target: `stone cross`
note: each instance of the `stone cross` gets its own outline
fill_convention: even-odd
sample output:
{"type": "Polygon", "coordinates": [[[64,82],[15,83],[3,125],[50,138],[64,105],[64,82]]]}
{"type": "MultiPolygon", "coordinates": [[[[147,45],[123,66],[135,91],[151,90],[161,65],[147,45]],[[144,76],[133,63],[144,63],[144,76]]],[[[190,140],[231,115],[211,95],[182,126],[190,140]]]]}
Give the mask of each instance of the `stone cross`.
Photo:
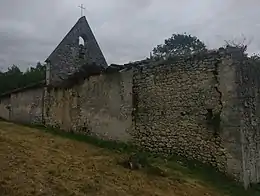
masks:
{"type": "Polygon", "coordinates": [[[81,5],[77,7],[81,8],[81,18],[83,15],[83,11],[86,9],[83,5],[82,3],[81,5]]]}

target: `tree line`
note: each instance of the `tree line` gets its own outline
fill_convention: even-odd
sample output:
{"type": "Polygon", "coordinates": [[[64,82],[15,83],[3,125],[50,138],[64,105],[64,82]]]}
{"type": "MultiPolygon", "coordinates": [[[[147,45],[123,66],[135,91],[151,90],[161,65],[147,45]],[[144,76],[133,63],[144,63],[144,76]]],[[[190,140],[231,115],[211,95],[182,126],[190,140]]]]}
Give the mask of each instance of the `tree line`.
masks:
{"type": "Polygon", "coordinates": [[[15,89],[24,87],[41,81],[45,79],[45,66],[38,62],[36,66],[28,68],[25,72],[22,72],[18,66],[14,65],[10,66],[7,71],[3,72],[0,71],[0,94],[2,94],[6,92],[8,92],[15,89]]]}

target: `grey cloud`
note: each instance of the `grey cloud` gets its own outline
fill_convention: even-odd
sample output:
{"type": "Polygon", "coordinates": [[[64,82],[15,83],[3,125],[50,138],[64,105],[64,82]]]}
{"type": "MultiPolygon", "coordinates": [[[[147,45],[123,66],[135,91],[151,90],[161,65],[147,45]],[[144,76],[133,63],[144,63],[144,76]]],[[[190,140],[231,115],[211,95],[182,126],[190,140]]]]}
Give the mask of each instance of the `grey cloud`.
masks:
{"type": "Polygon", "coordinates": [[[161,43],[173,33],[183,32],[187,32],[197,36],[212,48],[218,47],[224,44],[224,40],[242,39],[242,35],[252,42],[249,47],[249,52],[256,52],[260,51],[260,39],[258,36],[260,25],[258,19],[260,15],[258,9],[260,2],[256,0],[243,1],[241,0],[184,0],[180,1],[174,0],[98,0],[94,1],[86,0],[57,0],[53,1],[49,0],[42,1],[28,0],[19,1],[15,0],[0,0],[0,67],[6,68],[8,65],[17,64],[23,69],[39,61],[44,61],[56,46],[75,23],[80,15],[80,11],[77,6],[82,3],[87,7],[85,14],[109,63],[122,63],[136,60],[144,58],[148,56],[153,47],[161,43]]]}

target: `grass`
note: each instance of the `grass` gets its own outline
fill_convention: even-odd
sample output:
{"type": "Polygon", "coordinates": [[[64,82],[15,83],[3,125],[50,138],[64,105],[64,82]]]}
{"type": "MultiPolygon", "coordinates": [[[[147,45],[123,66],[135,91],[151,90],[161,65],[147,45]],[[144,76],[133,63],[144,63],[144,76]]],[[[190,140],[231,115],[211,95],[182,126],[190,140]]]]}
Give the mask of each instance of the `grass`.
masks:
{"type": "MultiPolygon", "coordinates": [[[[227,194],[231,196],[242,196],[249,195],[251,196],[260,195],[260,189],[257,185],[253,185],[248,191],[245,191],[242,185],[236,182],[232,179],[208,165],[203,164],[197,161],[192,160],[188,160],[182,157],[175,155],[170,156],[166,157],[155,154],[140,151],[137,147],[133,146],[133,145],[120,142],[103,140],[97,138],[92,136],[81,135],[70,132],[65,132],[58,129],[53,128],[49,127],[47,128],[40,125],[31,125],[31,127],[35,127],[49,133],[61,136],[67,138],[79,141],[88,143],[99,147],[111,150],[115,152],[126,153],[135,153],[142,159],[151,164],[160,165],[164,167],[169,168],[174,171],[180,171],[187,176],[194,178],[198,178],[202,181],[212,185],[213,186],[224,194],[227,194]]],[[[153,172],[153,170],[146,170],[149,171],[153,172]]],[[[181,178],[179,175],[179,181],[181,178]]]]}
{"type": "MultiPolygon", "coordinates": [[[[260,195],[260,189],[257,185],[253,185],[248,191],[245,191],[242,185],[236,182],[232,179],[208,165],[203,164],[197,161],[192,160],[188,160],[182,157],[175,155],[170,156],[166,158],[162,156],[145,152],[139,151],[138,148],[130,144],[123,143],[114,141],[108,141],[99,139],[95,137],[76,134],[69,132],[65,132],[58,129],[50,128],[51,127],[46,128],[39,125],[37,126],[31,126],[33,127],[37,127],[44,131],[67,138],[72,139],[79,141],[88,143],[99,147],[108,149],[116,152],[127,153],[136,153],[140,157],[150,163],[160,165],[170,169],[174,171],[180,171],[187,176],[194,178],[198,178],[204,182],[210,184],[223,193],[232,196],[243,196],[248,195],[253,196],[260,195]]],[[[148,169],[148,171],[154,172],[148,169]]],[[[179,181],[181,178],[179,175],[179,181]]]]}
{"type": "Polygon", "coordinates": [[[245,195],[253,196],[260,195],[260,192],[257,191],[257,187],[253,187],[249,190],[245,191],[242,185],[243,184],[238,183],[231,178],[228,177],[224,174],[218,171],[210,166],[194,161],[187,160],[180,158],[179,159],[173,158],[169,163],[169,167],[170,167],[174,170],[178,170],[182,172],[185,176],[190,176],[190,177],[199,179],[204,183],[209,184],[214,187],[225,195],[236,196],[247,196],[245,195]]]}
{"type": "Polygon", "coordinates": [[[73,140],[80,141],[78,142],[83,142],[97,146],[101,148],[105,148],[109,150],[111,150],[118,153],[121,153],[126,152],[124,153],[136,152],[138,151],[136,147],[129,143],[120,142],[116,141],[99,139],[99,138],[92,136],[77,134],[76,134],[73,132],[66,132],[61,130],[57,128],[47,127],[40,125],[23,125],[25,126],[38,129],[39,130],[56,135],[61,137],[66,138],[73,140]]]}
{"type": "MultiPolygon", "coordinates": [[[[58,142],[59,140],[66,141],[71,141],[66,146],[77,141],[81,143],[80,145],[87,145],[91,144],[91,148],[96,150],[95,146],[105,150],[100,154],[109,154],[109,158],[107,157],[113,164],[108,166],[108,165],[104,168],[103,172],[108,172],[104,170],[110,170],[111,165],[117,169],[112,168],[112,170],[118,174],[114,176],[121,179],[125,172],[130,172],[118,164],[121,161],[125,160],[129,154],[136,154],[137,157],[143,160],[143,163],[146,167],[140,171],[135,175],[141,175],[142,180],[147,178],[146,173],[147,173],[149,180],[156,179],[155,185],[158,181],[170,184],[173,183],[176,188],[182,190],[184,194],[185,192],[182,186],[185,186],[186,191],[191,190],[192,195],[197,196],[196,190],[201,195],[207,192],[211,195],[248,196],[253,196],[260,195],[259,190],[255,187],[248,191],[245,191],[241,185],[235,182],[213,168],[195,161],[189,161],[181,157],[175,156],[165,157],[158,155],[140,151],[134,146],[120,142],[100,140],[94,137],[79,135],[71,133],[63,132],[57,129],[43,127],[34,125],[24,129],[29,132],[30,138],[36,135],[43,137],[53,138],[56,140],[52,142],[53,151],[55,148],[60,149],[58,142]],[[111,161],[111,157],[115,157],[116,161],[111,161]],[[43,131],[44,136],[39,132],[37,130],[43,131]],[[160,175],[162,170],[165,175],[160,175]],[[123,170],[123,173],[117,173],[119,171],[123,170]],[[55,143],[57,139],[57,145],[55,143]],[[199,192],[203,190],[205,192],[199,192]]],[[[76,191],[83,192],[91,192],[95,196],[100,188],[100,181],[92,180],[76,191]]],[[[47,173],[52,178],[56,178],[60,179],[62,174],[60,172],[57,168],[49,168],[50,163],[45,163],[49,169],[47,173]]],[[[9,129],[5,123],[0,123],[0,129],[9,129]]],[[[62,193],[66,195],[65,190],[55,190],[62,193]]],[[[93,154],[90,154],[88,159],[93,159],[93,154]]],[[[130,184],[127,186],[131,186],[131,183],[135,184],[135,178],[134,182],[130,180],[130,184]]],[[[13,125],[15,131],[19,125],[13,125]]],[[[13,132],[10,136],[17,137],[13,132]]],[[[176,194],[177,196],[182,195],[182,193],[176,194]]],[[[31,146],[35,145],[33,140],[31,146]]],[[[170,193],[163,192],[165,195],[170,193]]],[[[78,142],[74,144],[79,146],[78,142]]],[[[168,191],[168,185],[167,188],[163,188],[168,191]]],[[[134,193],[138,195],[139,191],[134,193]]],[[[63,153],[70,154],[64,151],[63,151],[63,153]]],[[[66,166],[63,170],[67,170],[66,166]]],[[[5,132],[7,137],[8,137],[7,132],[5,132]]],[[[1,134],[0,136],[0,143],[1,141],[1,134]]],[[[1,192],[1,185],[0,187],[0,194],[1,192]]],[[[24,131],[22,134],[26,134],[24,131]]],[[[18,134],[20,138],[22,136],[18,134]]],[[[74,175],[71,172],[70,175],[74,175]]],[[[150,183],[145,181],[144,183],[150,183]]],[[[133,190],[129,190],[128,193],[133,190]]],[[[59,156],[59,154],[54,156],[59,156]]]]}

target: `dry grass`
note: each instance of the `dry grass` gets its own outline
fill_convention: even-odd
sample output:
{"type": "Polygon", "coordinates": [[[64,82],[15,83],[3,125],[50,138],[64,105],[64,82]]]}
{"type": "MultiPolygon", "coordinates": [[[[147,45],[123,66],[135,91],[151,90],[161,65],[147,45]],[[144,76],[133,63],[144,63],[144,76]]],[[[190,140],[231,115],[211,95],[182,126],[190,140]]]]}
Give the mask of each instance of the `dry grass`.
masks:
{"type": "Polygon", "coordinates": [[[131,171],[119,165],[118,161],[124,158],[125,155],[112,152],[89,144],[60,137],[34,129],[5,122],[0,122],[0,196],[19,196],[42,195],[77,196],[90,195],[118,196],[136,195],[146,196],[150,195],[163,196],[218,196],[222,195],[215,192],[213,188],[204,184],[200,183],[194,179],[190,179],[179,181],[171,177],[161,177],[153,175],[140,171],[131,171]]]}

